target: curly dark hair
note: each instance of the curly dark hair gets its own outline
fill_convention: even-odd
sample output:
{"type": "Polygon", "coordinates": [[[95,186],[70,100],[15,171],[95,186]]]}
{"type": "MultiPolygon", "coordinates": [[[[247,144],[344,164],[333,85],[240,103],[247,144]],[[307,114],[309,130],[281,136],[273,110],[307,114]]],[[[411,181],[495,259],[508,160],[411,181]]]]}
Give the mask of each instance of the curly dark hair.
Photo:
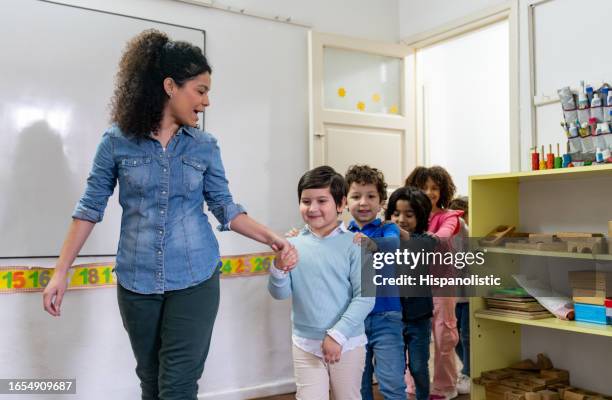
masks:
{"type": "Polygon", "coordinates": [[[329,188],[331,194],[337,207],[342,204],[342,200],[346,197],[348,189],[345,179],[330,166],[320,166],[306,172],[300,179],[298,185],[298,201],[301,201],[301,195],[304,190],[309,189],[329,188]]]}
{"type": "Polygon", "coordinates": [[[391,218],[397,209],[397,202],[401,200],[408,201],[415,215],[417,223],[414,233],[422,233],[426,231],[428,227],[430,213],[432,206],[428,197],[419,188],[408,186],[396,189],[390,196],[388,206],[385,212],[385,220],[391,221],[391,218]]]}
{"type": "Polygon", "coordinates": [[[364,184],[372,184],[376,186],[381,202],[387,199],[387,185],[384,179],[384,174],[376,168],[373,168],[367,165],[354,165],[349,167],[345,175],[345,179],[349,188],[352,183],[364,184]]]}
{"type": "Polygon", "coordinates": [[[456,187],[449,173],[443,167],[439,166],[426,167],[418,166],[412,172],[405,180],[405,186],[414,186],[421,189],[424,188],[428,178],[430,178],[440,187],[440,197],[436,207],[443,208],[447,208],[456,191],[456,187]]]}
{"type": "Polygon", "coordinates": [[[212,73],[212,70],[200,48],[189,43],[180,41],[171,41],[166,34],[157,30],[151,29],[142,32],[129,41],[120,60],[119,69],[116,75],[116,85],[111,103],[111,121],[117,124],[126,135],[141,138],[150,136],[151,132],[156,132],[159,128],[163,110],[168,100],[168,96],[163,87],[163,80],[168,77],[172,78],[179,87],[189,80],[203,73],[212,73]]]}

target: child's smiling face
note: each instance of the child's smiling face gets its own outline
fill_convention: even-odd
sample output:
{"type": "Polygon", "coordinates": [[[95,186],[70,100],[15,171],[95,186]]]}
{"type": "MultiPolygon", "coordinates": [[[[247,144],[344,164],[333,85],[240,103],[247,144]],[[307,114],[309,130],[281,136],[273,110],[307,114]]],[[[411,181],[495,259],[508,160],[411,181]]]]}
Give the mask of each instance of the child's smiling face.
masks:
{"type": "Polygon", "coordinates": [[[440,199],[440,188],[438,184],[433,180],[431,178],[427,178],[424,186],[422,189],[430,200],[432,204],[432,209],[438,209],[438,202],[440,199]]]}
{"type": "Polygon", "coordinates": [[[380,196],[375,184],[361,184],[354,181],[350,186],[347,199],[349,211],[357,223],[362,227],[376,218],[381,209],[381,203],[380,196]]]}
{"type": "Polygon", "coordinates": [[[304,222],[309,225],[310,229],[319,236],[325,236],[335,229],[338,223],[338,215],[342,210],[347,200],[344,198],[341,204],[336,204],[328,186],[327,188],[304,189],[301,194],[299,210],[304,222]]]}
{"type": "Polygon", "coordinates": [[[401,199],[396,202],[395,212],[391,215],[391,221],[395,223],[402,229],[406,231],[411,233],[415,231],[417,225],[417,221],[416,216],[408,200],[401,199]]]}

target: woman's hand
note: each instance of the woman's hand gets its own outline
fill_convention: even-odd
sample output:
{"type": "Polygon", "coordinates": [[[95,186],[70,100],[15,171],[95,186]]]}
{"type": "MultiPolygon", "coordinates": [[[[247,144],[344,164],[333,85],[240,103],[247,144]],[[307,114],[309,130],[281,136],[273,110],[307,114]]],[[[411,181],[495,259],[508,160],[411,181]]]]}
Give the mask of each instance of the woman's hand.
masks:
{"type": "Polygon", "coordinates": [[[270,243],[270,247],[276,252],[275,267],[282,270],[287,272],[294,268],[298,261],[298,255],[297,251],[293,245],[287,241],[287,239],[279,237],[275,235],[272,240],[272,243],[270,243]]]}
{"type": "Polygon", "coordinates": [[[342,346],[338,343],[330,336],[326,335],[324,339],[321,347],[325,362],[332,364],[340,361],[342,349],[342,346]]]}
{"type": "Polygon", "coordinates": [[[46,311],[53,316],[60,317],[60,309],[63,297],[67,287],[67,273],[56,268],[55,272],[43,292],[43,304],[45,311],[46,311]]]}

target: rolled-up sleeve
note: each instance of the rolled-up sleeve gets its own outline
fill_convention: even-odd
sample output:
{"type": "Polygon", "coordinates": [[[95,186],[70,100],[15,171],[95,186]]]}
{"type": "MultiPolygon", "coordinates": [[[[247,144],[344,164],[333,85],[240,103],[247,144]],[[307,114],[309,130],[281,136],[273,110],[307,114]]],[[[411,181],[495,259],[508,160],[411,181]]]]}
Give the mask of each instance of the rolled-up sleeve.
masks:
{"type": "Polygon", "coordinates": [[[89,221],[95,223],[102,221],[109,197],[113,194],[114,189],[116,185],[118,173],[113,155],[112,140],[109,134],[105,132],[97,149],[94,159],[92,168],[87,180],[87,185],[84,194],[78,202],[72,215],[72,218],[89,221]]]}
{"type": "Polygon", "coordinates": [[[204,176],[204,197],[210,211],[221,224],[216,228],[221,231],[226,231],[230,230],[230,222],[238,215],[247,212],[240,204],[234,203],[232,196],[229,190],[228,182],[222,162],[220,149],[216,140],[213,139],[211,160],[204,176]]]}

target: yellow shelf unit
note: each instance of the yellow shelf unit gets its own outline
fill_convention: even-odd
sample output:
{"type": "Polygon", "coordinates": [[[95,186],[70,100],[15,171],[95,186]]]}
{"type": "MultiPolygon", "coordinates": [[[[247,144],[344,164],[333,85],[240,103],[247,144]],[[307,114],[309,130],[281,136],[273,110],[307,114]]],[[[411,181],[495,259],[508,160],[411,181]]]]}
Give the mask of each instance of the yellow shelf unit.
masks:
{"type": "Polygon", "coordinates": [[[476,312],[474,317],[479,320],[481,319],[499,321],[512,324],[524,325],[575,332],[579,333],[612,337],[612,325],[602,325],[561,320],[557,318],[548,318],[532,320],[528,320],[512,317],[483,314],[476,312]]]}
{"type": "MultiPolygon", "coordinates": [[[[612,164],[585,167],[474,176],[469,179],[469,225],[471,237],[482,237],[499,225],[509,225],[520,226],[519,205],[519,185],[524,182],[545,181],[559,181],[560,185],[575,179],[610,177],[612,183],[612,164]]],[[[532,326],[548,329],[570,331],[585,334],[612,336],[612,327],[564,321],[551,318],[540,320],[524,320],[510,317],[483,315],[477,312],[487,307],[482,297],[471,297],[470,305],[471,376],[478,377],[483,371],[505,367],[521,360],[521,326],[532,326]]],[[[504,254],[519,255],[543,256],[593,259],[593,254],[585,254],[507,249],[500,248],[493,250],[488,248],[498,263],[508,263],[506,271],[515,271],[518,267],[517,257],[510,257],[504,254]]],[[[485,394],[483,386],[473,385],[471,393],[471,400],[485,400],[485,394]]],[[[606,255],[596,255],[602,259],[612,259],[606,255]]]]}

